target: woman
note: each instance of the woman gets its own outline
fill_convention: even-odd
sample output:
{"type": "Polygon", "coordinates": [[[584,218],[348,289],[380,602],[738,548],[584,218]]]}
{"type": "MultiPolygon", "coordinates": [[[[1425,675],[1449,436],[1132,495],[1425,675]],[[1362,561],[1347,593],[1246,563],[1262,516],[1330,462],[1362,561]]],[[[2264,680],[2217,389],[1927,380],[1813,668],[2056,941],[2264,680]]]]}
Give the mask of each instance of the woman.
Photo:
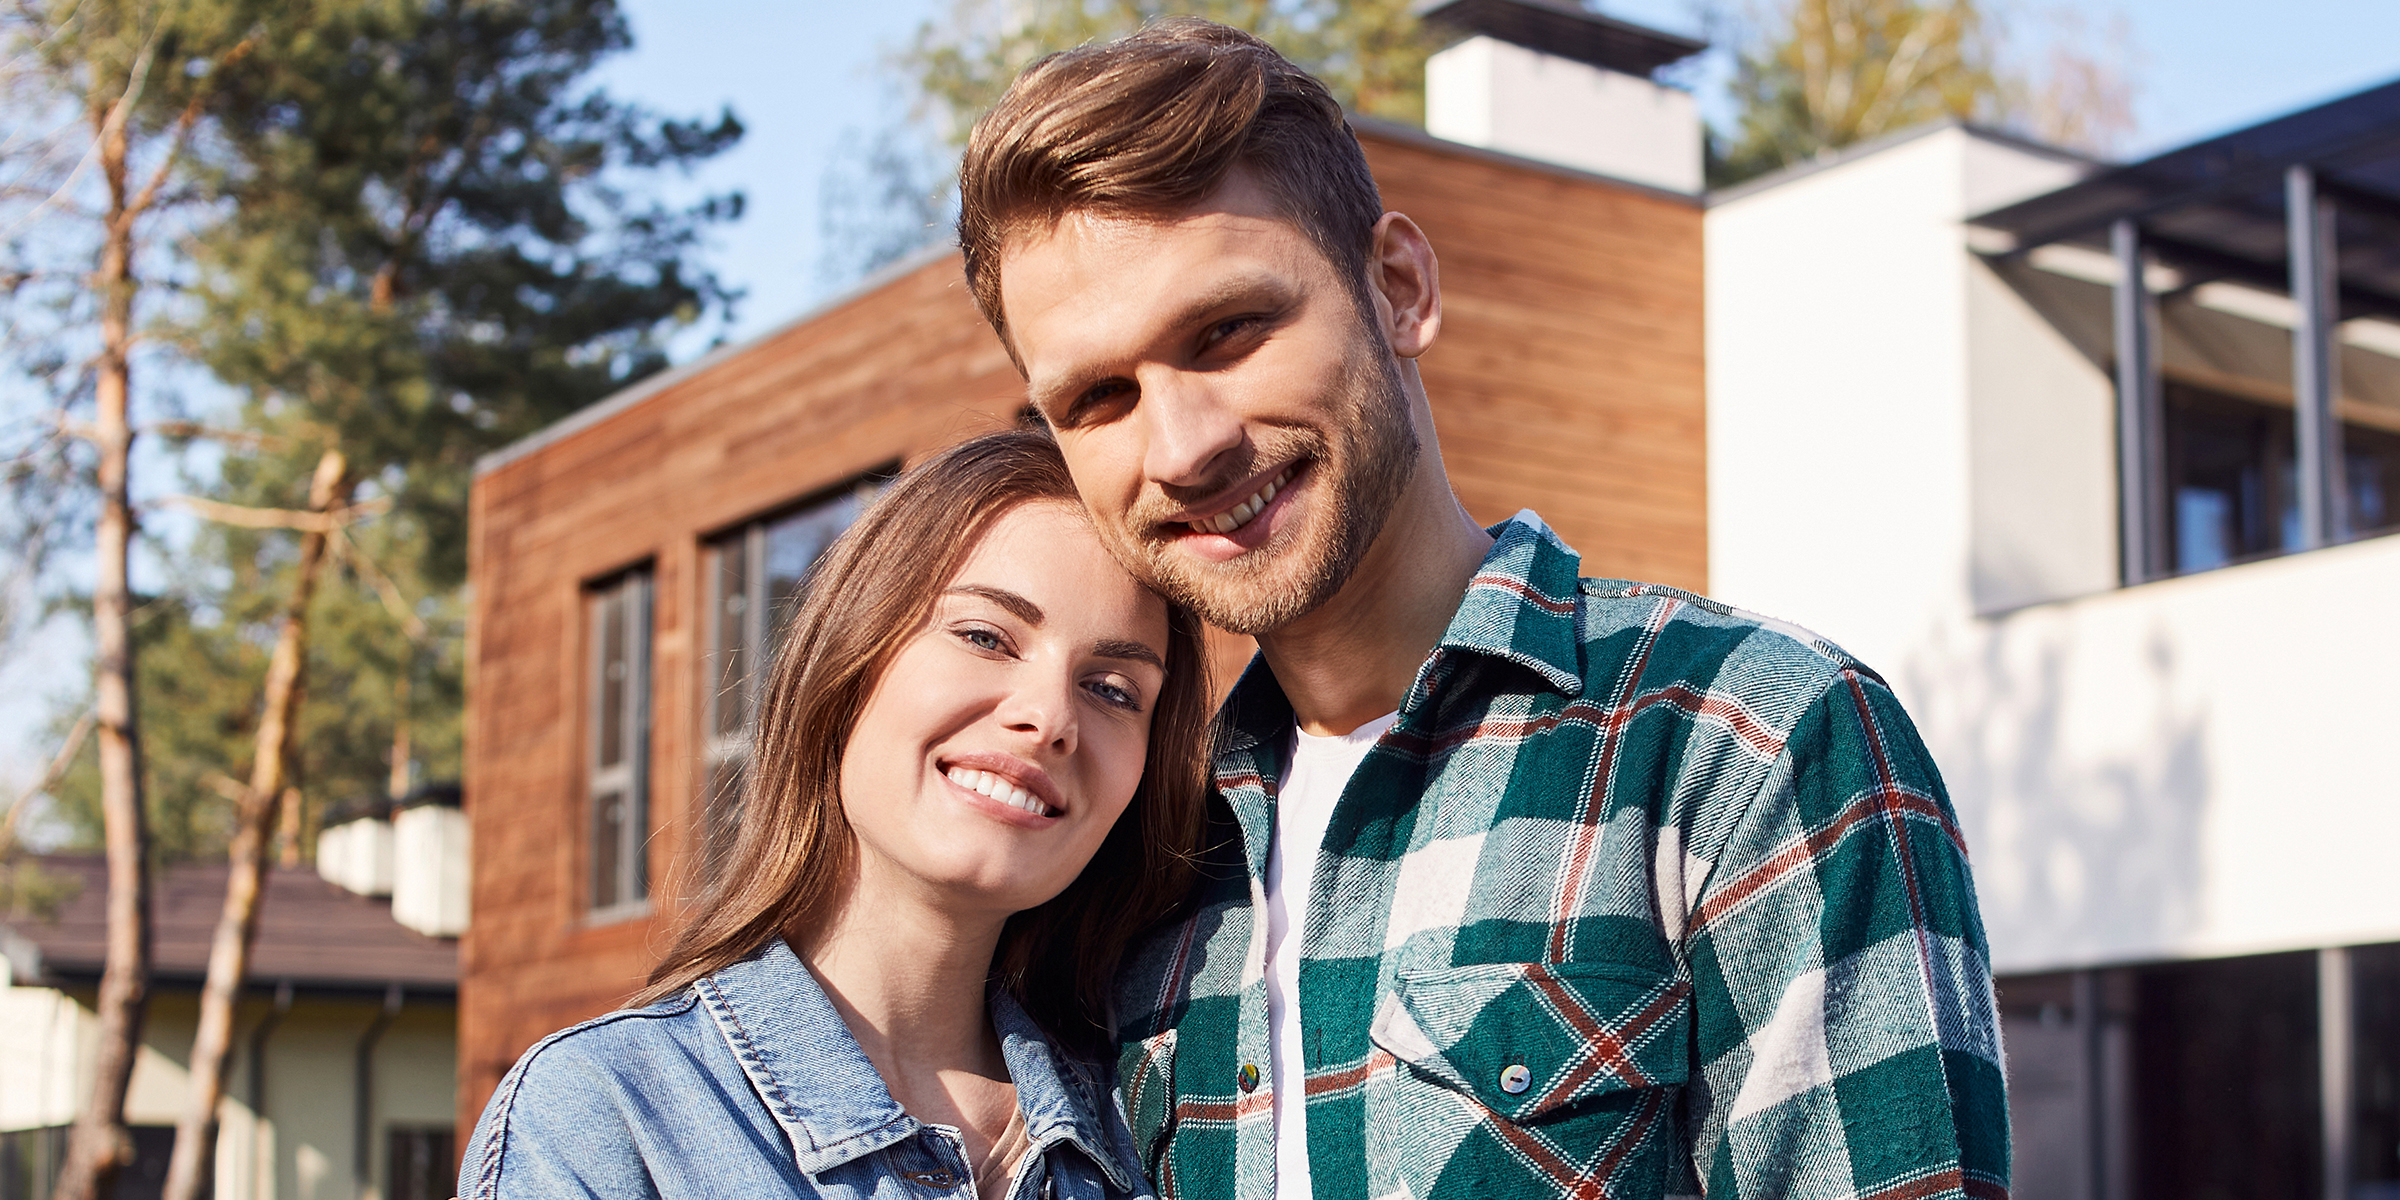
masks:
{"type": "Polygon", "coordinates": [[[1182,895],[1202,818],[1208,697],[1196,622],[1128,578],[1089,529],[1055,445],[1038,431],[979,437],[905,473],[827,555],[773,669],[760,716],[740,833],[728,863],[632,1007],[555,1035],[527,1052],[493,1095],[461,1164],[461,1197],[883,1196],[951,1193],[1000,1200],[1149,1194],[1103,1071],[1082,1054],[1105,1038],[1108,983],[1124,945],[1182,895]]]}

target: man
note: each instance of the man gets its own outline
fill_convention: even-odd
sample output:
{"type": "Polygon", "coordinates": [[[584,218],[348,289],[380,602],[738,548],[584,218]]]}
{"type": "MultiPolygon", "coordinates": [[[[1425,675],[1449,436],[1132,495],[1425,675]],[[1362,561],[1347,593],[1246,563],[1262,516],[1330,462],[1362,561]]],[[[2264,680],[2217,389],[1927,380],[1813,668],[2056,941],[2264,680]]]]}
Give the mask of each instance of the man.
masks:
{"type": "Polygon", "coordinates": [[[1436,255],[1408,217],[1384,212],[1358,146],[1324,87],[1248,35],[1191,19],[1037,63],[977,127],[962,167],[961,237],[972,292],[1027,378],[1103,537],[1133,572],[1262,648],[1225,710],[1217,849],[1187,916],[1133,956],[1118,1002],[1123,1096],[1147,1165],[1166,1193],[1188,1197],[2003,1197],[2008,1135],[1991,982],[1960,836],[1931,761],[1882,680],[1826,642],[1665,587],[1578,578],[1578,558],[1529,512],[1487,532],[1453,498],[1415,362],[1442,328],[1436,255]]]}

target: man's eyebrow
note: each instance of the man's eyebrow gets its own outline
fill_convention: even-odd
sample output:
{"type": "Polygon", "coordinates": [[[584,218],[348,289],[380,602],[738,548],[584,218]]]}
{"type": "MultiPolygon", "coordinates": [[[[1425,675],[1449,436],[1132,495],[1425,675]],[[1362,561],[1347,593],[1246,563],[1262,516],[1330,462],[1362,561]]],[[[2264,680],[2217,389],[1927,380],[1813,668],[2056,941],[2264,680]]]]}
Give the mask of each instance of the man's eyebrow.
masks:
{"type": "MultiPolygon", "coordinates": [[[[1288,291],[1276,276],[1263,272],[1252,272],[1224,279],[1186,301],[1156,326],[1172,333],[1179,332],[1221,310],[1247,301],[1278,308],[1288,303],[1288,291]]],[[[1039,412],[1049,414],[1100,379],[1054,378],[1029,388],[1028,400],[1039,412]]]]}
{"type": "Polygon", "coordinates": [[[1030,625],[1038,627],[1046,620],[1043,609],[1022,595],[1004,589],[981,585],[965,584],[946,588],[945,595],[965,595],[981,598],[999,606],[1030,625]]]}
{"type": "Polygon", "coordinates": [[[1161,656],[1147,645],[1136,640],[1103,640],[1096,644],[1093,654],[1097,657],[1143,662],[1164,672],[1165,665],[1161,656]]]}

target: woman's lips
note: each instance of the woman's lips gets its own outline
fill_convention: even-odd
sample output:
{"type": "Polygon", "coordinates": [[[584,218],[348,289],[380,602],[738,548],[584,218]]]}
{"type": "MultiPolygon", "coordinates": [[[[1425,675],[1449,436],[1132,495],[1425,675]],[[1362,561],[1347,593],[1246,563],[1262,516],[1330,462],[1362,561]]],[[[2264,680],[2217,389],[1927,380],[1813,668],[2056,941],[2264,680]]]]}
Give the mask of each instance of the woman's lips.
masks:
{"type": "Polygon", "coordinates": [[[1042,768],[1011,755],[987,752],[973,752],[944,758],[940,765],[944,775],[953,784],[1016,811],[1038,818],[1062,817],[1066,809],[1055,783],[1042,768]]]}

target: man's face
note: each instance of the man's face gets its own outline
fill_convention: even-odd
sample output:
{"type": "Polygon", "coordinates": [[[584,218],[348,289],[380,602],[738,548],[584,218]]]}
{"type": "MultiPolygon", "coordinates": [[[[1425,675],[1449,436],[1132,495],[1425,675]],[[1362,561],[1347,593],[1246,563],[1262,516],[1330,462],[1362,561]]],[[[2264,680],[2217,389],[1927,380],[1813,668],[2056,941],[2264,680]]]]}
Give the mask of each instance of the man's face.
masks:
{"type": "Polygon", "coordinates": [[[1342,588],[1411,478],[1420,450],[1395,362],[1373,313],[1362,313],[1352,287],[1246,172],[1238,171],[1215,194],[1183,214],[1159,218],[1070,213],[1053,228],[1012,238],[1001,260],[1001,305],[1035,405],[1053,428],[1101,537],[1132,573],[1224,629],[1265,634],[1316,608],[1342,588]]]}

